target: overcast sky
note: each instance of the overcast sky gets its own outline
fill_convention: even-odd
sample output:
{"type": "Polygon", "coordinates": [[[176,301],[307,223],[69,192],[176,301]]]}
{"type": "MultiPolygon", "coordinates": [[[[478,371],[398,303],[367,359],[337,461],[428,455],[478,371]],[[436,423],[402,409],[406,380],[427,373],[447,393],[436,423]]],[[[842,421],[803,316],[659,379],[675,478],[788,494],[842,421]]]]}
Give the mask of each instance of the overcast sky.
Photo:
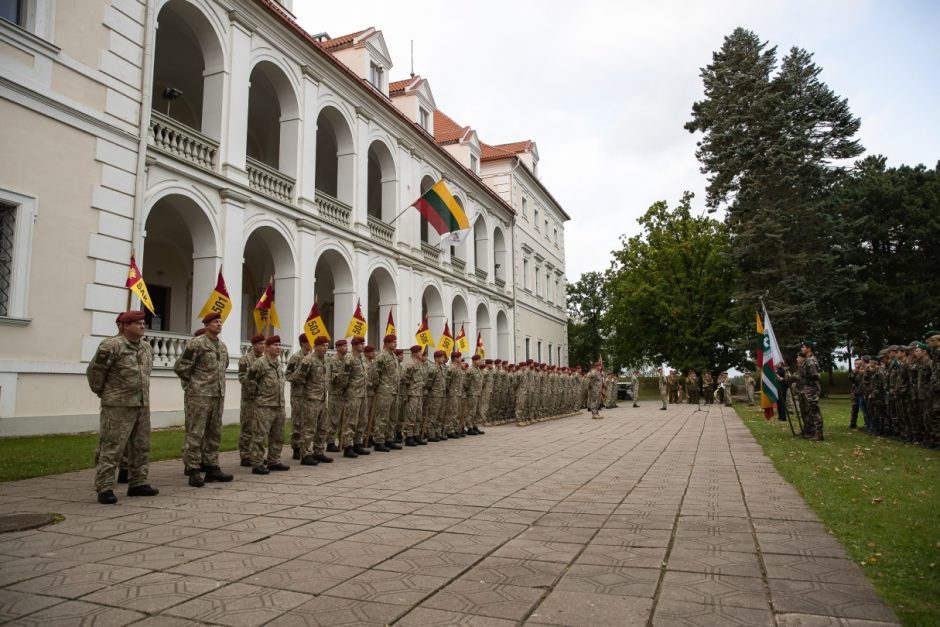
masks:
{"type": "Polygon", "coordinates": [[[639,230],[636,220],[655,200],[666,200],[674,207],[685,189],[694,192],[696,209],[703,209],[705,179],[694,156],[696,137],[684,130],[693,102],[703,95],[699,73],[735,26],[749,28],[778,48],[778,59],[793,45],[809,50],[823,69],[822,78],[863,121],[859,137],[869,154],[884,154],[892,165],[923,163],[932,168],[940,158],[940,3],[928,1],[715,1],[703,2],[499,1],[452,2],[367,0],[349,3],[294,0],[294,11],[301,25],[311,33],[325,31],[334,37],[371,26],[383,31],[394,64],[390,80],[406,78],[410,71],[410,42],[414,41],[414,71],[429,80],[438,107],[460,123],[472,126],[484,142],[497,144],[530,138],[538,143],[541,178],[571,217],[565,227],[568,280],[576,281],[583,272],[606,269],[621,234],[635,235],[639,230]]]}

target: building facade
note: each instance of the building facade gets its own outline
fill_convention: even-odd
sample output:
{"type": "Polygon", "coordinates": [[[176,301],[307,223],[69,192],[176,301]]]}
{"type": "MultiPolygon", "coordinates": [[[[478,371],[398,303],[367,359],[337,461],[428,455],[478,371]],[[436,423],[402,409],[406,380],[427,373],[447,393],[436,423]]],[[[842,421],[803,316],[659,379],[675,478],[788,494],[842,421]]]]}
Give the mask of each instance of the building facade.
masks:
{"type": "MultiPolygon", "coordinates": [[[[513,199],[480,178],[481,153],[456,154],[435,139],[435,102],[426,79],[390,82],[391,61],[381,31],[370,29],[333,39],[307,34],[291,17],[289,3],[270,0],[17,0],[0,4],[0,133],[5,149],[0,160],[0,435],[84,431],[97,429],[97,399],[88,391],[83,372],[101,339],[115,333],[114,316],[128,307],[127,265],[134,253],[156,307],[147,319],[156,362],[151,395],[154,427],[181,424],[182,391],[171,368],[198,323],[197,315],[221,270],[235,306],[221,334],[234,361],[255,331],[250,310],[269,281],[273,279],[284,344],[293,344],[314,301],[334,338],[341,337],[358,302],[369,321],[369,342],[379,343],[390,311],[406,346],[423,318],[437,337],[446,321],[474,341],[479,332],[489,356],[519,360],[517,284],[517,213],[513,199]],[[442,178],[472,220],[472,232],[461,242],[443,241],[409,204],[442,178]]],[[[227,420],[236,420],[239,391],[234,380],[226,393],[227,420]]]]}

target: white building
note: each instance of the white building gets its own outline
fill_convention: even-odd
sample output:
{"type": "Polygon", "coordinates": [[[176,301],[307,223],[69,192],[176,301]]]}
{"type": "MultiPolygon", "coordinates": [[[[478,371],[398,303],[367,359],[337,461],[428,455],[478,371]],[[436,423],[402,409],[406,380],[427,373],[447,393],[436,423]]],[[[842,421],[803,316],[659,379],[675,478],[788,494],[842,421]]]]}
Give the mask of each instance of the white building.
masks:
{"type": "MultiPolygon", "coordinates": [[[[369,342],[378,343],[391,310],[406,347],[423,316],[437,337],[446,319],[458,330],[462,324],[472,344],[479,331],[490,356],[523,359],[519,315],[539,298],[522,293],[518,284],[525,227],[519,225],[517,196],[523,188],[564,216],[534,174],[510,173],[510,192],[491,184],[489,165],[477,140],[454,148],[435,141],[435,102],[427,81],[418,77],[389,85],[391,62],[381,32],[371,29],[336,39],[310,36],[292,20],[289,3],[269,0],[10,0],[0,5],[0,188],[0,435],[96,430],[98,401],[88,390],[83,371],[101,339],[114,333],[114,315],[127,308],[127,263],[134,251],[155,304],[157,316],[148,319],[157,363],[151,390],[153,426],[181,424],[182,391],[170,368],[197,324],[196,316],[221,269],[236,306],[222,333],[234,361],[254,331],[250,310],[270,278],[274,279],[284,342],[292,345],[315,298],[334,338],[342,336],[358,300],[369,317],[369,342]],[[409,204],[442,177],[472,220],[473,232],[461,246],[447,246],[409,204]]],[[[233,380],[226,400],[227,420],[236,419],[239,390],[233,380]]],[[[565,341],[560,335],[553,345],[565,360],[565,341]]],[[[563,273],[563,253],[551,265],[563,273]]]]}

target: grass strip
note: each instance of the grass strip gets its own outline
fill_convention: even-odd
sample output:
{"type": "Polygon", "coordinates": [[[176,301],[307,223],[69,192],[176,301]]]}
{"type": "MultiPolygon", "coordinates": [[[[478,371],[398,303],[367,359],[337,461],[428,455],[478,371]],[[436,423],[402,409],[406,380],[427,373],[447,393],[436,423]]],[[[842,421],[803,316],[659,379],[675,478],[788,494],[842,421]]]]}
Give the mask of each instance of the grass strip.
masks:
{"type": "Polygon", "coordinates": [[[850,405],[848,398],[831,398],[820,402],[825,428],[825,442],[812,443],[792,436],[787,422],[766,422],[758,408],[736,405],[738,413],[783,477],[794,486],[831,532],[845,547],[850,557],[860,564],[882,598],[893,607],[905,626],[935,626],[940,624],[940,498],[940,452],[888,439],[869,436],[862,430],[849,429],[850,405]]]}

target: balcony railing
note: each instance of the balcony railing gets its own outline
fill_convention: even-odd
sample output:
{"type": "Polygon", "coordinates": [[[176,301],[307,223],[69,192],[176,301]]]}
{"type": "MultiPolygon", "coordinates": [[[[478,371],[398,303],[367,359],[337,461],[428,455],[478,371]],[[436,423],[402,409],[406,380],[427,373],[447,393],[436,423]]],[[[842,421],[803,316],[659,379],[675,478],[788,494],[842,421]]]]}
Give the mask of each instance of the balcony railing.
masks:
{"type": "Polygon", "coordinates": [[[343,202],[319,190],[315,191],[315,203],[318,209],[319,216],[324,220],[332,222],[341,226],[348,227],[350,222],[351,207],[343,202]]]}
{"type": "Polygon", "coordinates": [[[153,367],[161,369],[172,368],[178,358],[183,353],[187,342],[193,337],[190,335],[148,330],[143,340],[151,346],[153,354],[153,367]]]}
{"type": "Polygon", "coordinates": [[[421,248],[425,261],[430,264],[438,264],[442,253],[441,249],[426,242],[421,242],[421,248]]]}
{"type": "Polygon", "coordinates": [[[204,168],[213,169],[219,145],[213,140],[203,135],[197,131],[177,122],[166,116],[154,111],[151,115],[148,140],[151,145],[160,150],[180,159],[204,168]]]}
{"type": "Polygon", "coordinates": [[[506,284],[505,280],[498,277],[497,276],[494,280],[497,287],[502,288],[504,288],[506,284]]]}
{"type": "Polygon", "coordinates": [[[392,247],[394,234],[394,227],[370,215],[368,218],[368,223],[372,239],[378,242],[383,243],[392,247]]]}
{"type": "Polygon", "coordinates": [[[485,282],[488,276],[488,272],[485,270],[480,268],[476,268],[475,270],[475,274],[477,278],[485,282]]]}
{"type": "Polygon", "coordinates": [[[459,258],[455,257],[451,257],[450,262],[453,267],[457,270],[461,272],[465,270],[466,266],[466,262],[459,258]]]}
{"type": "Polygon", "coordinates": [[[247,156],[246,168],[249,176],[249,185],[264,194],[281,201],[288,202],[292,201],[294,185],[294,179],[263,163],[247,156]]]}

